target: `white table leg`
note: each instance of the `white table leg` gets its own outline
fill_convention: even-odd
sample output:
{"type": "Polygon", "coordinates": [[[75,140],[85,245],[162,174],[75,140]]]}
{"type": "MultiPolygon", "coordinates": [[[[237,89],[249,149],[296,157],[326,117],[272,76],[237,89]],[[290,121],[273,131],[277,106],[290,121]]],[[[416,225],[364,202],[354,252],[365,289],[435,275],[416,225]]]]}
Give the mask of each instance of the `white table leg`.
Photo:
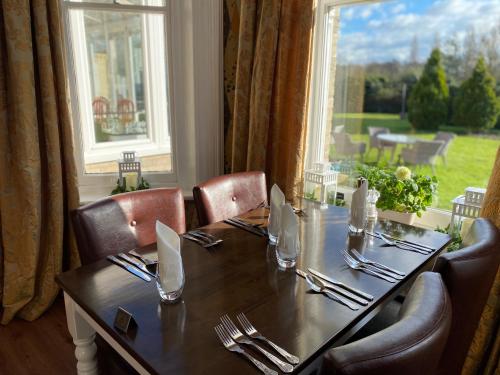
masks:
{"type": "Polygon", "coordinates": [[[65,305],[68,328],[76,347],[75,350],[75,354],[77,361],[77,373],[80,375],[97,375],[98,373],[96,354],[97,349],[94,341],[96,332],[77,311],[76,304],[70,296],[64,293],[65,305]]]}

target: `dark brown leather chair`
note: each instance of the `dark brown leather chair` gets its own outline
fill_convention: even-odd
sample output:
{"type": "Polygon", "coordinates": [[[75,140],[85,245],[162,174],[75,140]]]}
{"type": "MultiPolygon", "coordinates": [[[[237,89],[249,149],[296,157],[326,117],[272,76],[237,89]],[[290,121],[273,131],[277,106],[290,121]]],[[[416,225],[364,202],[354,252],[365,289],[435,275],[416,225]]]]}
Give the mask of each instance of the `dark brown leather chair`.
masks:
{"type": "Polygon", "coordinates": [[[180,189],[170,189],[162,188],[158,189],[143,190],[111,196],[79,208],[72,212],[72,220],[82,264],[87,264],[98,260],[108,255],[130,250],[156,242],[155,222],[159,220],[170,227],[178,233],[185,233],[185,219],[184,200],[180,189]]]}
{"type": "Polygon", "coordinates": [[[379,332],[355,342],[332,349],[325,355],[321,374],[354,375],[427,375],[433,374],[437,366],[446,342],[451,324],[452,314],[451,302],[441,276],[432,272],[425,272],[418,276],[401,309],[399,321],[393,325],[379,332]]]}
{"type": "Polygon", "coordinates": [[[203,226],[229,218],[240,215],[267,203],[267,193],[265,175],[263,172],[243,172],[225,175],[213,178],[193,188],[193,195],[198,215],[199,224],[203,226]]]}
{"type": "Polygon", "coordinates": [[[500,263],[500,233],[490,220],[480,218],[475,220],[469,232],[462,241],[465,247],[460,250],[440,255],[437,260],[433,270],[441,274],[446,285],[452,302],[453,310],[453,319],[449,338],[439,366],[439,375],[459,375],[461,371],[472,340],[500,263]]]}

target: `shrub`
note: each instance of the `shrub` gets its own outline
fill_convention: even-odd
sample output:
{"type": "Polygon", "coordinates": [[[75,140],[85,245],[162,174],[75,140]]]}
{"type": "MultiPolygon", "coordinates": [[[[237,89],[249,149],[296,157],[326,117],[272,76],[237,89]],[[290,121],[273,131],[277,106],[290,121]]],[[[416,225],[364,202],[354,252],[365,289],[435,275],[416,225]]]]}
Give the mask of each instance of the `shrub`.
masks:
{"type": "Polygon", "coordinates": [[[415,213],[420,217],[427,207],[432,204],[433,197],[437,189],[437,180],[435,176],[431,177],[417,174],[408,175],[405,169],[399,168],[397,173],[391,169],[384,169],[376,167],[371,167],[364,165],[358,166],[358,173],[368,181],[368,188],[375,189],[381,194],[377,203],[377,207],[383,210],[391,210],[401,212],[415,213]]]}
{"type": "Polygon", "coordinates": [[[499,105],[495,90],[495,80],[488,70],[482,56],[477,63],[471,77],[463,82],[454,101],[454,110],[453,123],[466,128],[470,131],[475,130],[484,130],[492,128],[496,125],[499,112],[499,105]]]}
{"type": "Polygon", "coordinates": [[[434,49],[425,66],[423,73],[411,92],[408,103],[409,108],[409,119],[413,127],[417,129],[437,130],[440,125],[446,123],[448,115],[448,105],[449,91],[446,82],[446,75],[441,62],[441,54],[439,49],[434,49]]]}

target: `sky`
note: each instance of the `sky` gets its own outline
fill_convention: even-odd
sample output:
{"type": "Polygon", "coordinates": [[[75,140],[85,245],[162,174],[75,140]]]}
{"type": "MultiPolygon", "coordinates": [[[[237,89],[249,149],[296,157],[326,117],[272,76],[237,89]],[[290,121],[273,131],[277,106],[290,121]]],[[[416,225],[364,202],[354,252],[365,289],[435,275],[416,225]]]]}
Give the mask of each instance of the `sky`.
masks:
{"type": "Polygon", "coordinates": [[[396,60],[403,62],[409,61],[412,42],[416,34],[419,46],[418,61],[425,61],[438,38],[442,43],[454,34],[460,41],[464,38],[469,30],[473,28],[478,36],[490,31],[493,26],[500,24],[500,0],[393,0],[386,2],[345,6],[341,8],[340,36],[337,55],[341,63],[349,63],[364,64],[372,62],[384,62],[396,60]]]}

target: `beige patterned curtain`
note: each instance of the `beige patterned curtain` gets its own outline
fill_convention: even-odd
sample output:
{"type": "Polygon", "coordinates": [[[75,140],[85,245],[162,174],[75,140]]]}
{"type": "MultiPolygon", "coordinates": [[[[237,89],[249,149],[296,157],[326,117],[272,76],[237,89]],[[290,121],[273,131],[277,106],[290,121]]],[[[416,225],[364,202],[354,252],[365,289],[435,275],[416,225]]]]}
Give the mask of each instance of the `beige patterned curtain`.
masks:
{"type": "Polygon", "coordinates": [[[0,6],[0,243],[2,317],[1,324],[7,324],[15,315],[28,320],[34,320],[50,306],[59,291],[53,278],[63,270],[63,260],[68,265],[78,264],[78,257],[74,246],[70,246],[67,215],[69,209],[76,207],[79,202],[73,152],[68,90],[63,55],[63,37],[60,23],[59,0],[1,0],[0,6]]]}
{"type": "Polygon", "coordinates": [[[303,169],[306,126],[307,98],[313,23],[313,0],[226,0],[225,45],[225,65],[224,69],[226,101],[226,137],[225,154],[226,172],[233,172],[252,170],[265,170],[269,184],[277,183],[283,190],[288,199],[292,200],[300,193],[303,169]]]}
{"type": "MultiPolygon", "coordinates": [[[[473,340],[461,375],[491,375],[500,373],[500,269],[497,274],[473,340]]],[[[496,226],[500,229],[500,146],[497,152],[496,159],[489,182],[482,211],[480,216],[488,218],[494,222],[496,226]]]]}

